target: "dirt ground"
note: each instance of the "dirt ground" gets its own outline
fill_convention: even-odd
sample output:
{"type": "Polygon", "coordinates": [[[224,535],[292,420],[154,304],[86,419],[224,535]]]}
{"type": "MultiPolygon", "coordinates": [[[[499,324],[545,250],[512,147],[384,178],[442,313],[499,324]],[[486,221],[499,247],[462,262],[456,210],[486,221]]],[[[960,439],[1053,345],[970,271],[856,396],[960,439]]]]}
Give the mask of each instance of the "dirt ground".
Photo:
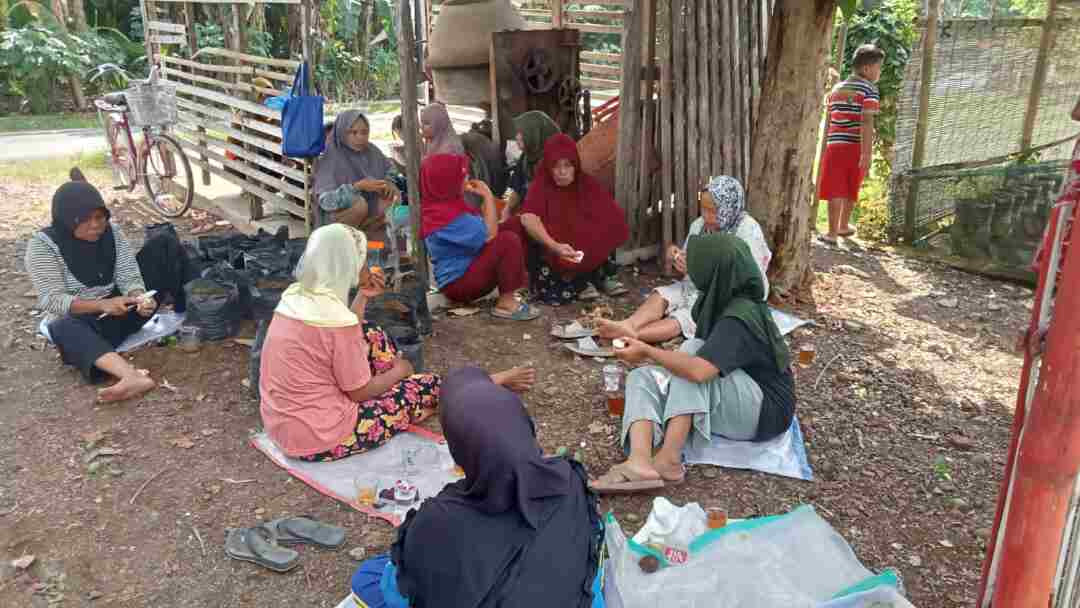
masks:
{"type": "MultiPolygon", "coordinates": [[[[325,498],[276,467],[246,442],[260,424],[257,405],[244,388],[248,349],[231,341],[209,344],[196,357],[165,346],[136,352],[134,362],[168,385],[139,400],[116,405],[96,405],[94,389],[82,383],[34,333],[38,319],[21,261],[27,236],[48,220],[48,200],[60,178],[0,180],[0,346],[0,606],[117,606],[223,607],[334,606],[347,592],[354,563],[347,549],[365,547],[369,555],[386,549],[394,534],[390,527],[325,498]],[[222,549],[225,530],[286,514],[310,514],[348,529],[348,544],[338,552],[301,548],[303,566],[285,576],[226,558],[222,549]],[[92,448],[122,450],[96,470],[85,462],[92,448]],[[12,559],[35,555],[29,569],[15,569],[12,559]]],[[[1020,364],[1010,344],[1031,310],[1031,290],[908,259],[865,245],[841,250],[814,247],[815,304],[794,309],[817,326],[795,332],[790,342],[815,346],[816,359],[798,373],[799,414],[816,478],[812,483],[713,467],[692,467],[685,483],[667,494],[677,503],[693,500],[724,507],[734,518],[779,513],[801,504],[812,504],[849,542],[870,569],[897,567],[915,606],[972,606],[1004,462],[1020,364]]],[[[600,363],[575,358],[546,337],[552,323],[576,317],[577,308],[545,309],[542,319],[524,324],[493,322],[484,314],[461,318],[437,317],[424,357],[437,372],[468,361],[495,369],[529,362],[539,369],[540,383],[527,398],[545,449],[580,448],[591,472],[602,472],[620,456],[615,437],[617,425],[598,394],[600,363]]],[[[623,272],[632,294],[611,302],[618,313],[628,313],[661,278],[650,265],[623,272]]],[[[618,498],[607,504],[633,530],[649,512],[650,496],[618,498]]],[[[136,203],[118,202],[111,208],[134,240],[153,218],[136,203]]],[[[107,175],[92,171],[91,180],[108,193],[107,175]]]]}

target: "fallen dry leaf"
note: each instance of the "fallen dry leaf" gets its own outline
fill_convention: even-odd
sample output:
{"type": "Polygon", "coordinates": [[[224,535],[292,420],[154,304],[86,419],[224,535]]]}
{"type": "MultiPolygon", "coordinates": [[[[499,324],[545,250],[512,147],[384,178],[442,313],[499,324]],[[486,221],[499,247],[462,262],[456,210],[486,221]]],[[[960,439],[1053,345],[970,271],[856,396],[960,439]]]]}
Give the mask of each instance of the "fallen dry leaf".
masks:
{"type": "Polygon", "coordinates": [[[207,428],[202,430],[201,429],[201,434],[206,437],[210,437],[221,431],[220,429],[212,428],[207,428]]]}
{"type": "Polygon", "coordinates": [[[460,317],[470,316],[475,314],[479,312],[480,308],[468,307],[461,307],[448,310],[449,314],[460,317]]]}
{"type": "Polygon", "coordinates": [[[25,555],[14,560],[12,560],[11,565],[18,570],[23,570],[28,568],[35,561],[36,557],[33,555],[25,555]]]}
{"type": "Polygon", "coordinates": [[[194,448],[195,444],[190,438],[186,437],[181,437],[171,441],[170,444],[175,447],[185,449],[189,449],[194,448]]]}

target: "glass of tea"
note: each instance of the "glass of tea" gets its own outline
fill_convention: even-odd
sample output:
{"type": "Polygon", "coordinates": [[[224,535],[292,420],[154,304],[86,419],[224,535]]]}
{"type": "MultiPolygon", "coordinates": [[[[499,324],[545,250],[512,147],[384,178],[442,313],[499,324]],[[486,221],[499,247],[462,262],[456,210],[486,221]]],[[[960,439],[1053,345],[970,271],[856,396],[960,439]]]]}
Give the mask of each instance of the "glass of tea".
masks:
{"type": "Polygon", "coordinates": [[[722,509],[718,507],[712,507],[707,509],[707,527],[710,529],[716,529],[726,526],[728,519],[726,512],[722,509]]]}
{"type": "Polygon", "coordinates": [[[369,507],[374,505],[379,489],[379,477],[369,474],[363,474],[354,478],[355,500],[358,505],[369,507]]]}
{"type": "Polygon", "coordinates": [[[624,384],[625,370],[620,366],[616,364],[609,364],[602,367],[603,385],[603,389],[607,403],[609,414],[613,416],[623,416],[625,401],[624,392],[624,384]]]}

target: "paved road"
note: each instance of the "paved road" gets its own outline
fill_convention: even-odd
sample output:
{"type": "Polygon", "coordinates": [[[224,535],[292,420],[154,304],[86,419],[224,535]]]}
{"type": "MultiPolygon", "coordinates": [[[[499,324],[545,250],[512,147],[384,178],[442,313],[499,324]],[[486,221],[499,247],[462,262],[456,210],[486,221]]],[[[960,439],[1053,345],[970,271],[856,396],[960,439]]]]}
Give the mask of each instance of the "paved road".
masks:
{"type": "Polygon", "coordinates": [[[0,162],[8,162],[52,158],[70,157],[106,149],[103,132],[99,129],[68,129],[64,130],[0,134],[0,162]]]}

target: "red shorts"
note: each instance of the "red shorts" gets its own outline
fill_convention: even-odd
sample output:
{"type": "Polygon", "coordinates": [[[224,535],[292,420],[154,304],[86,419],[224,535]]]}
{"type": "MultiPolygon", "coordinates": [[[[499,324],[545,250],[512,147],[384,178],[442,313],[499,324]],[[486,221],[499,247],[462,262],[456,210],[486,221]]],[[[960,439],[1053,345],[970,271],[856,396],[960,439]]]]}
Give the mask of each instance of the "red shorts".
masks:
{"type": "Polygon", "coordinates": [[[856,144],[839,143],[826,146],[819,173],[818,200],[830,200],[843,199],[857,201],[862,182],[866,174],[859,166],[862,145],[856,144]]]}

